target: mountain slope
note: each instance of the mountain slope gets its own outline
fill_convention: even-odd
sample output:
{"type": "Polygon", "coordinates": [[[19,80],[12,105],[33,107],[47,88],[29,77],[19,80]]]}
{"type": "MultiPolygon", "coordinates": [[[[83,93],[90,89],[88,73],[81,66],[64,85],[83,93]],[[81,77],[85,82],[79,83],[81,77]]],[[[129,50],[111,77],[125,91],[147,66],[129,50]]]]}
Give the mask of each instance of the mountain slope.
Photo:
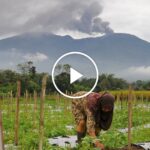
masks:
{"type": "MultiPolygon", "coordinates": [[[[100,37],[92,38],[78,39],[74,39],[69,36],[61,36],[50,34],[25,34],[5,39],[0,40],[0,57],[3,64],[7,63],[6,59],[16,64],[19,63],[17,58],[13,60],[13,58],[9,58],[9,55],[14,49],[16,53],[20,53],[26,56],[26,53],[34,53],[39,52],[44,54],[48,56],[50,61],[51,68],[55,60],[61,55],[67,52],[72,51],[81,51],[86,53],[92,57],[96,62],[101,70],[105,72],[112,72],[114,73],[132,66],[148,66],[150,63],[149,55],[150,57],[150,43],[130,34],[116,33],[114,34],[107,35],[100,37]]],[[[43,67],[40,64],[39,67],[43,67]]]]}

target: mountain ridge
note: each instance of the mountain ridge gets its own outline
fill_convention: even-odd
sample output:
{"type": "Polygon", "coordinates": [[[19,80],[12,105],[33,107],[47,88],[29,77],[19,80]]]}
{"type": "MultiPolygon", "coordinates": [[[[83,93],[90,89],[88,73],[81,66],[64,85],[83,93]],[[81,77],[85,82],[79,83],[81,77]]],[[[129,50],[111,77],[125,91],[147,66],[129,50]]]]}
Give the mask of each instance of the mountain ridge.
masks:
{"type": "MultiPolygon", "coordinates": [[[[9,54],[13,49],[17,52],[23,55],[30,54],[34,55],[36,52],[44,54],[49,58],[51,67],[58,57],[65,53],[72,51],[80,51],[85,53],[91,56],[96,62],[99,68],[104,72],[108,72],[117,73],[121,70],[125,70],[131,67],[150,66],[150,58],[149,60],[150,52],[150,43],[134,35],[122,33],[115,33],[98,37],[87,38],[79,39],[75,39],[68,35],[64,36],[61,36],[53,34],[34,34],[30,33],[24,34],[0,40],[0,48],[1,60],[4,60],[2,63],[7,63],[7,60],[17,63],[17,59],[9,58],[9,54]],[[3,55],[5,55],[5,60],[4,59],[3,55]]],[[[45,68],[46,70],[46,66],[42,67],[42,64],[38,67],[42,69],[45,68]]],[[[44,64],[49,63],[48,60],[44,64]]],[[[20,61],[19,59],[18,57],[18,61],[20,61]]]]}

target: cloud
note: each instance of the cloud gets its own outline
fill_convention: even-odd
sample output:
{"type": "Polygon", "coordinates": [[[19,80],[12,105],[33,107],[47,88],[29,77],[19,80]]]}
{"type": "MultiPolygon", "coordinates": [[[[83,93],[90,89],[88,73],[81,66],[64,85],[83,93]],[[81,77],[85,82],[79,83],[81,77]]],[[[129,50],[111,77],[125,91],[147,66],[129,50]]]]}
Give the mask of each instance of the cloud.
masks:
{"type": "Polygon", "coordinates": [[[36,52],[35,54],[29,53],[26,54],[22,57],[27,61],[40,62],[44,61],[48,59],[48,56],[42,53],[36,52]]]}
{"type": "Polygon", "coordinates": [[[104,10],[101,17],[102,18],[106,20],[110,20],[108,21],[111,22],[111,27],[117,32],[129,33],[140,37],[148,41],[150,41],[150,31],[149,33],[150,21],[149,17],[150,15],[150,11],[149,7],[150,5],[150,1],[148,0],[124,0],[123,2],[120,0],[103,0],[103,4],[104,10]]]}
{"type": "Polygon", "coordinates": [[[28,1],[18,0],[0,0],[0,38],[3,38],[17,34],[20,34],[26,32],[51,32],[59,34],[66,34],[66,32],[71,35],[79,38],[81,37],[85,37],[101,33],[106,33],[108,34],[113,32],[112,28],[117,32],[130,33],[138,36],[149,41],[150,41],[150,31],[149,33],[150,21],[149,17],[150,15],[150,8],[149,10],[150,0],[124,0],[123,2],[120,0],[95,0],[95,2],[91,0],[84,1],[80,0],[37,0],[39,1],[33,0],[28,1]]]}
{"type": "Polygon", "coordinates": [[[0,28],[0,36],[18,34],[26,32],[54,32],[52,33],[59,32],[57,31],[64,29],[62,30],[78,31],[82,33],[84,33],[91,34],[95,32],[100,33],[110,33],[114,31],[109,27],[109,22],[103,20],[100,16],[103,10],[103,8],[100,0],[99,2],[91,0],[86,1],[72,0],[50,0],[52,1],[46,0],[42,1],[42,0],[37,1],[33,0],[27,1],[19,0],[15,0],[11,1],[7,0],[4,1],[0,0],[0,17],[1,21],[0,28]]]}
{"type": "Polygon", "coordinates": [[[46,61],[49,61],[49,57],[43,53],[39,52],[34,53],[28,52],[24,52],[14,48],[13,48],[8,51],[0,51],[0,58],[1,62],[0,65],[0,69],[5,69],[7,68],[12,69],[16,69],[17,64],[23,63],[27,61],[31,61],[37,65],[39,68],[39,65],[42,65],[42,63],[49,63],[46,61]]]}
{"type": "Polygon", "coordinates": [[[36,53],[28,52],[24,52],[20,50],[12,48],[8,51],[0,51],[0,63],[1,61],[0,65],[0,69],[5,69],[3,70],[9,69],[18,71],[17,70],[17,65],[20,64],[24,63],[28,61],[32,61],[36,67],[37,71],[40,72],[48,72],[52,71],[50,70],[52,65],[53,65],[51,61],[48,56],[43,53],[38,52],[36,53]]]}
{"type": "Polygon", "coordinates": [[[143,75],[150,76],[150,66],[141,66],[137,67],[131,67],[128,69],[128,73],[129,72],[132,74],[139,74],[143,75]]]}
{"type": "Polygon", "coordinates": [[[121,70],[116,73],[119,77],[122,77],[129,80],[129,81],[142,80],[150,80],[150,66],[132,66],[126,69],[122,70],[121,70]]]}

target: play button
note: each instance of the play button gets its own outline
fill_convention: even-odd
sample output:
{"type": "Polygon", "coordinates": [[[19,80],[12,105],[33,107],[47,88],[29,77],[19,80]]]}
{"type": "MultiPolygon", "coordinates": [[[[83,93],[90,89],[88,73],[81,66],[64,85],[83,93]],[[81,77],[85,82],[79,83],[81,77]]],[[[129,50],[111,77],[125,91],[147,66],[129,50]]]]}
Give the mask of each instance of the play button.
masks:
{"type": "Polygon", "coordinates": [[[80,79],[83,75],[74,69],[72,68],[70,68],[70,84],[74,83],[76,80],[80,79]]]}
{"type": "Polygon", "coordinates": [[[59,93],[66,97],[73,99],[77,99],[82,98],[86,96],[92,92],[95,88],[97,84],[98,80],[99,73],[98,72],[97,66],[93,59],[88,55],[84,53],[80,52],[71,52],[67,53],[58,58],[54,64],[52,70],[52,81],[54,86],[59,93]],[[83,95],[76,95],[76,93],[79,92],[83,93],[83,95]],[[80,92],[82,91],[84,91],[85,92],[80,92]]]}

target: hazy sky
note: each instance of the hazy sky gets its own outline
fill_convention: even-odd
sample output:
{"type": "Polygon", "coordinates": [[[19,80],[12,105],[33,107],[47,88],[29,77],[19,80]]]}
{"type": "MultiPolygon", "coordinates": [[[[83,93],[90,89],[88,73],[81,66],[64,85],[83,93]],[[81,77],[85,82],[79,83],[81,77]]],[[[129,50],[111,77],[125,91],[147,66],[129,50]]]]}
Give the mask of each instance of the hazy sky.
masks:
{"type": "Polygon", "coordinates": [[[150,0],[99,0],[95,1],[91,0],[84,1],[78,0],[30,0],[26,1],[22,0],[0,0],[0,38],[3,38],[9,36],[26,32],[51,32],[59,34],[69,34],[76,38],[79,38],[104,34],[109,34],[113,32],[120,32],[133,34],[138,36],[150,42],[150,33],[149,29],[150,25],[150,0]]]}
{"type": "MultiPolygon", "coordinates": [[[[110,34],[114,32],[119,33],[119,32],[132,34],[150,42],[150,0],[26,0],[0,0],[0,39],[28,32],[41,32],[52,33],[60,35],[70,35],[75,38],[80,38],[94,36],[98,36],[106,34],[110,34]]],[[[34,53],[32,53],[25,51],[23,53],[19,50],[12,47],[9,51],[0,51],[0,69],[4,69],[8,68],[12,69],[16,69],[16,64],[31,60],[40,68],[40,71],[45,71],[44,68],[49,62],[49,56],[46,55],[44,51],[37,51],[34,53]]],[[[150,66],[141,65],[137,66],[132,65],[128,68],[123,68],[123,70],[118,70],[118,72],[113,72],[117,75],[125,78],[131,80],[135,80],[135,76],[138,79],[149,79],[150,73],[150,66]]]]}

